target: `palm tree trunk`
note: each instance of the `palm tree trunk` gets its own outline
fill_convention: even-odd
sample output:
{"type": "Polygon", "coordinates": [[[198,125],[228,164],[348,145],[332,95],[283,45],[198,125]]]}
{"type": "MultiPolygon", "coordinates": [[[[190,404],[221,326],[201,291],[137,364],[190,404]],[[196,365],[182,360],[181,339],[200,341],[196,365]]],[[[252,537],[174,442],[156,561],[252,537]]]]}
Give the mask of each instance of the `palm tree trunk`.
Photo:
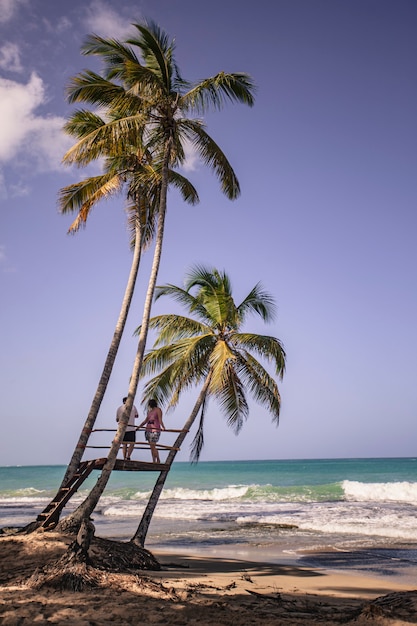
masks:
{"type": "Polygon", "coordinates": [[[133,257],[130,272],[119,316],[101,376],[87,417],[71,459],[69,463],[60,488],[71,478],[78,468],[95,422],[108,385],[126,323],[136,283],[140,263],[142,247],[142,229],[139,216],[138,215],[136,222],[135,244],[133,257]]]}
{"type": "Polygon", "coordinates": [[[165,154],[162,177],[160,202],[158,216],[158,224],[153,261],[143,311],[143,316],[134,365],[132,370],[125,410],[119,425],[101,473],[95,485],[86,498],[73,513],[59,523],[61,530],[78,528],[83,520],[89,518],[97,505],[99,500],[105,489],[116,461],[117,456],[127,425],[136,394],[145,350],[152,304],[161,257],[166,213],[168,181],[168,168],[171,151],[171,142],[168,141],[165,154]]]}
{"type": "MultiPolygon", "coordinates": [[[[148,532],[151,520],[169,472],[169,469],[160,473],[146,507],[139,525],[131,541],[137,545],[144,547],[145,540],[148,532]]],[[[206,379],[191,413],[181,432],[177,438],[172,449],[169,453],[167,457],[166,463],[170,468],[180,447],[193,424],[206,397],[211,378],[210,373],[206,379]]]]}

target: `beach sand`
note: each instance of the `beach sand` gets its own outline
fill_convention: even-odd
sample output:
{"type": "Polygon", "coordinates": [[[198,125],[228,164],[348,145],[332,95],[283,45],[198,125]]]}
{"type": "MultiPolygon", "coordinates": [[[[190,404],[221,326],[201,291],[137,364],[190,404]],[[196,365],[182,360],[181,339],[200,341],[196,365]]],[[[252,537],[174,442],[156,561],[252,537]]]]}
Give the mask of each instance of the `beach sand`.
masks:
{"type": "Polygon", "coordinates": [[[32,589],[28,583],[31,575],[54,563],[65,553],[73,538],[53,532],[0,536],[0,622],[3,626],[42,625],[47,624],[79,626],[116,626],[148,624],[182,625],[191,624],[221,626],[278,625],[299,626],[348,624],[358,626],[400,626],[417,623],[417,592],[411,587],[388,580],[288,565],[280,565],[196,555],[153,553],[163,568],[159,571],[104,572],[92,567],[97,587],[80,591],[64,591],[47,587],[32,589]]]}

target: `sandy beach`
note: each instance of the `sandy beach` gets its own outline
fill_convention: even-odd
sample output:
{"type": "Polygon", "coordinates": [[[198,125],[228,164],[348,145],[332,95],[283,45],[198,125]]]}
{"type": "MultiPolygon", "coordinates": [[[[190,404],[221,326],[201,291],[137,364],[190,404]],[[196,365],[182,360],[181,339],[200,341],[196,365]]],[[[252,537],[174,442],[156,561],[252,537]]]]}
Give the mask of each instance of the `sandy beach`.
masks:
{"type": "Polygon", "coordinates": [[[161,567],[161,571],[103,571],[95,567],[93,546],[93,564],[88,568],[95,586],[79,591],[64,591],[48,586],[34,588],[29,585],[34,572],[43,572],[67,553],[67,549],[73,538],[53,532],[0,536],[0,621],[3,626],[16,626],[24,624],[70,624],[74,626],[146,624],[254,625],[351,624],[357,626],[376,624],[380,626],[398,626],[417,623],[417,592],[412,587],[388,580],[289,565],[281,565],[186,554],[153,553],[161,567]]]}

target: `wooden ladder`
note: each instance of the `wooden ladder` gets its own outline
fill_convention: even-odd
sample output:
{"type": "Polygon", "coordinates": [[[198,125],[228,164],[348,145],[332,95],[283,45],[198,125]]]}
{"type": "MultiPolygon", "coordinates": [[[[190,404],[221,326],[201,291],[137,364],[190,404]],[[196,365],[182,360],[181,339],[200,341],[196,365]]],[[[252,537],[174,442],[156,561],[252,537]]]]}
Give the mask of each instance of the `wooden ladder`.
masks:
{"type": "Polygon", "coordinates": [[[42,523],[38,526],[45,528],[53,528],[58,522],[62,510],[68,501],[90,474],[95,467],[96,461],[92,460],[90,461],[82,461],[77,470],[70,480],[62,487],[60,489],[53,500],[48,505],[37,517],[37,521],[42,523]]]}

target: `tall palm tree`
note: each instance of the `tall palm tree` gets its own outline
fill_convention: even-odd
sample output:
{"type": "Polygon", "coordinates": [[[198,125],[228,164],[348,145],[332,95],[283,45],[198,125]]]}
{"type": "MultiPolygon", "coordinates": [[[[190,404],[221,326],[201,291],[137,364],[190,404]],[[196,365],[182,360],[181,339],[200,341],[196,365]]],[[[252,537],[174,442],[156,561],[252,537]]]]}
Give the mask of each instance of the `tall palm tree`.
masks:
{"type": "Polygon", "coordinates": [[[184,142],[189,140],[204,162],[213,169],[220,182],[223,192],[232,200],[240,193],[237,177],[222,151],[206,132],[202,121],[188,116],[206,111],[209,106],[220,108],[227,100],[241,102],[251,106],[254,102],[254,86],[250,76],[242,73],[227,74],[223,72],[195,84],[190,83],[182,78],[175,60],[175,46],[154,22],[142,24],[134,24],[138,34],[124,43],[112,39],[107,40],[95,35],[89,37],[83,49],[86,55],[98,55],[105,63],[103,76],[90,71],[83,72],[73,79],[70,89],[70,100],[96,106],[104,106],[117,110],[118,116],[81,139],[67,154],[67,162],[87,163],[101,155],[102,147],[110,137],[133,143],[136,135],[146,138],[146,146],[151,151],[154,162],[161,163],[161,183],[158,213],[158,222],[153,261],[144,305],[141,328],[123,419],[119,421],[118,429],[99,479],[87,498],[69,518],[67,524],[76,525],[91,514],[105,488],[113,468],[136,393],[145,349],[152,303],[162,253],[170,167],[180,166],[185,161],[184,142]]]}
{"type": "MultiPolygon", "coordinates": [[[[242,332],[248,314],[258,314],[266,323],[273,319],[275,308],[273,299],[258,283],[238,306],[234,302],[230,280],[227,273],[197,265],[190,272],[183,288],[168,284],[156,289],[156,298],[168,295],[185,307],[193,317],[184,317],[176,315],[162,315],[151,318],[150,327],[159,332],[154,348],[145,356],[142,368],[142,376],[156,374],[145,386],[144,398],[154,398],[169,408],[175,407],[182,393],[195,385],[202,385],[196,404],[167,458],[166,464],[170,466],[187,433],[200,413],[200,422],[192,444],[192,460],[197,462],[204,442],[203,429],[208,397],[213,397],[218,401],[228,424],[238,433],[249,413],[246,391],[270,412],[274,421],[278,424],[281,401],[277,383],[256,357],[260,357],[273,365],[275,376],[282,378],[285,368],[285,352],[279,340],[270,336],[242,332]],[[190,293],[196,287],[196,294],[190,293]]],[[[143,546],[151,519],[169,471],[162,471],[159,476],[140,523],[132,541],[143,546]]]]}
{"type": "MultiPolygon", "coordinates": [[[[128,209],[129,221],[134,233],[134,250],[128,279],[121,307],[104,365],[88,414],[64,476],[61,488],[70,480],[78,468],[90,435],[98,415],[101,404],[105,394],[120,344],[130,308],[136,282],[142,251],[151,240],[154,221],[152,203],[148,204],[145,196],[134,193],[135,202],[128,209]]],[[[110,169],[105,174],[87,179],[79,183],[61,189],[59,201],[62,213],[78,210],[78,215],[70,227],[69,232],[73,233],[86,223],[92,208],[102,199],[121,191],[124,181],[122,172],[114,172],[110,169]]],[[[128,190],[128,197],[133,194],[128,190]]]]}
{"type": "MultiPolygon", "coordinates": [[[[143,145],[129,145],[119,142],[115,146],[111,140],[103,148],[108,155],[105,160],[104,173],[60,189],[59,204],[62,213],[77,212],[77,216],[69,228],[69,233],[75,233],[86,223],[93,207],[101,200],[120,193],[125,189],[128,202],[127,210],[132,238],[133,256],[129,275],[119,315],[100,379],[88,414],[63,479],[61,487],[65,485],[77,470],[98,414],[109,381],[125,326],[134,292],[142,251],[148,247],[154,236],[161,181],[160,173],[151,165],[151,155],[143,145]]],[[[66,132],[79,138],[101,127],[106,123],[103,118],[88,111],[77,111],[69,120],[65,127],[66,132]]],[[[169,170],[169,182],[178,188],[184,201],[194,204],[198,202],[198,194],[189,181],[178,173],[169,170]]]]}

